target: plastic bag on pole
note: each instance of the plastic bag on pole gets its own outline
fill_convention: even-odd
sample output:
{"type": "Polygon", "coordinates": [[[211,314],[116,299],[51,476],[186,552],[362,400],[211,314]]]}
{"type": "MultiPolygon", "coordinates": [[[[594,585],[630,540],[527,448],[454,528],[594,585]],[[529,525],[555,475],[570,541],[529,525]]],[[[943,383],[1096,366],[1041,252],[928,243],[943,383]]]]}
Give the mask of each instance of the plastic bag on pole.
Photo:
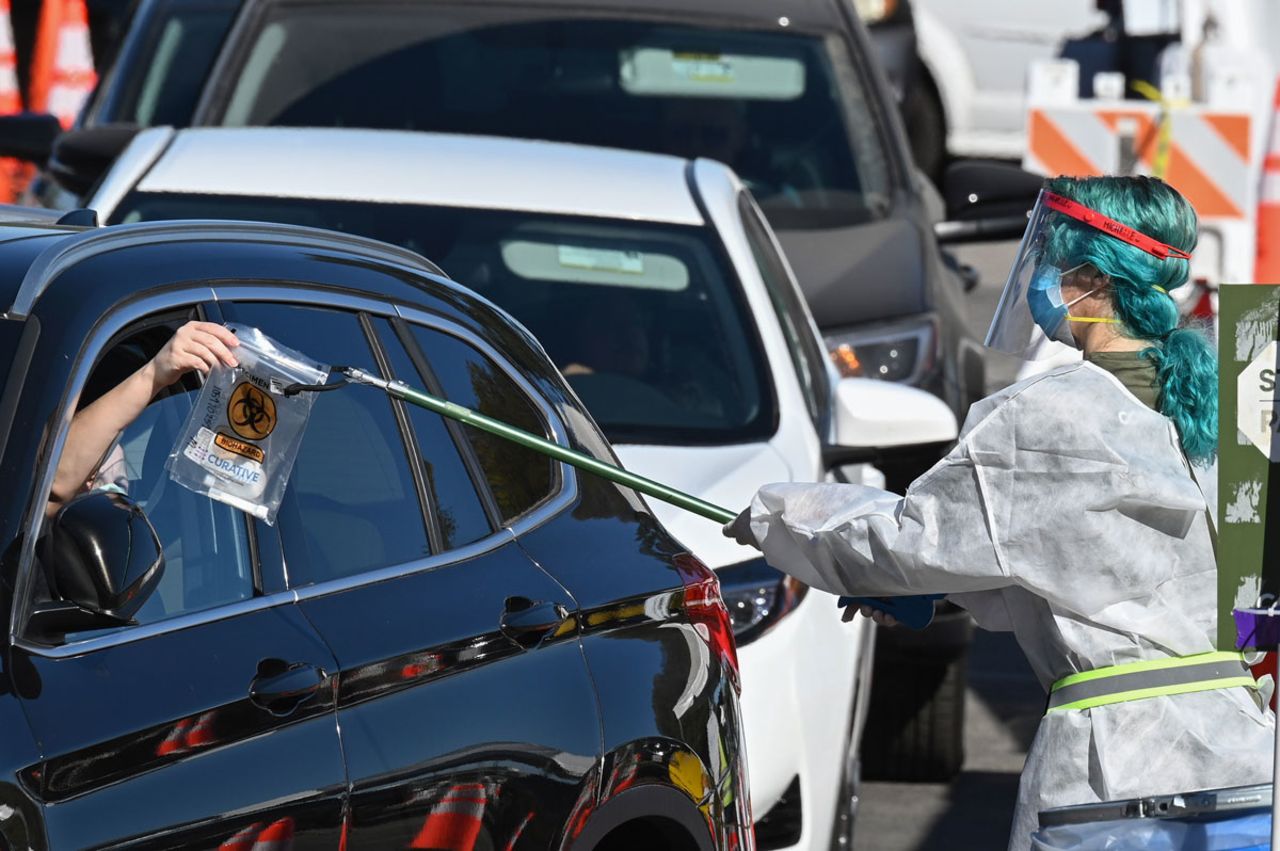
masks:
{"type": "Polygon", "coordinates": [[[314,384],[326,382],[330,368],[276,342],[254,328],[228,323],[241,342],[234,352],[240,365],[236,367],[216,366],[209,374],[176,445],[165,464],[172,480],[195,492],[234,506],[272,525],[280,505],[315,398],[314,392],[284,396],[283,389],[294,383],[314,384]]]}

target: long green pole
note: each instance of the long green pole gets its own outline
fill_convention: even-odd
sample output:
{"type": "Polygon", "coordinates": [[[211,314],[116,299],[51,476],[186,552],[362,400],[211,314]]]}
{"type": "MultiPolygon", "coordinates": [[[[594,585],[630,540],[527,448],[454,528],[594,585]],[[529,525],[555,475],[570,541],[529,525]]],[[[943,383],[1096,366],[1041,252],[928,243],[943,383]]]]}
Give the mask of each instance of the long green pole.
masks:
{"type": "Polygon", "coordinates": [[[603,478],[722,524],[735,519],[735,513],[660,483],[517,428],[457,404],[439,398],[398,381],[388,381],[355,368],[347,368],[344,372],[349,380],[382,388],[394,397],[546,455],[603,478]]]}

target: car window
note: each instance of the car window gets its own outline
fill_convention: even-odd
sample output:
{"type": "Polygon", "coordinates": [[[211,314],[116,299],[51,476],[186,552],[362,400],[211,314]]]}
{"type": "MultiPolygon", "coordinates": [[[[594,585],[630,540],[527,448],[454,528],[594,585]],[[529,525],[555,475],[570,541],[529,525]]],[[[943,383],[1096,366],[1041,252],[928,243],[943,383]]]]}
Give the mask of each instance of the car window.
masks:
{"type": "MultiPolygon", "coordinates": [[[[547,426],[523,391],[505,372],[479,351],[456,337],[434,329],[413,325],[412,332],[425,363],[447,399],[523,430],[545,437],[549,436],[547,426]]],[[[502,438],[468,427],[466,431],[502,519],[509,521],[528,511],[551,495],[556,481],[555,464],[548,458],[502,438]]]]}
{"type": "Polygon", "coordinates": [[[165,125],[184,126],[188,124],[211,68],[234,16],[234,8],[203,7],[187,3],[172,3],[157,11],[149,21],[153,32],[138,34],[141,41],[136,52],[130,51],[123,55],[129,62],[118,71],[132,70],[133,74],[120,80],[121,89],[119,99],[109,107],[113,114],[98,119],[149,126],[165,125]]]}
{"type": "Polygon", "coordinates": [[[351,201],[137,192],[128,194],[110,218],[113,223],[183,218],[227,218],[300,224],[360,234],[403,246],[440,263],[453,278],[505,308],[536,335],[609,438],[613,442],[673,445],[741,443],[768,439],[776,428],[776,403],[756,328],[735,271],[714,229],[640,221],[610,221],[558,215],[351,201]]]}
{"type": "MultiPolygon", "coordinates": [[[[145,408],[110,449],[85,489],[122,491],[140,506],[157,532],[166,562],[159,586],[136,615],[137,622],[145,624],[253,597],[255,590],[246,519],[237,509],[194,493],[171,481],[164,465],[180,437],[198,393],[198,381],[192,376],[173,386],[145,408]]],[[[182,321],[154,324],[144,330],[129,334],[108,348],[97,361],[78,402],[85,407],[148,362],[182,321]]]]}
{"type": "Polygon", "coordinates": [[[832,228],[881,216],[889,209],[891,186],[881,131],[843,36],[620,19],[599,20],[572,13],[487,7],[483,4],[380,4],[375,13],[367,4],[276,4],[241,51],[226,104],[215,106],[211,123],[235,126],[367,127],[525,137],[716,159],[730,165],[751,188],[775,227],[832,228]],[[385,91],[403,92],[395,98],[368,96],[385,91]]]}
{"type": "MultiPolygon", "coordinates": [[[[372,388],[350,387],[340,391],[317,394],[277,518],[290,586],[297,587],[354,575],[371,569],[413,561],[429,554],[425,522],[402,435],[388,396],[372,388]]],[[[255,327],[283,344],[324,363],[355,366],[377,374],[376,360],[356,314],[291,304],[237,303],[223,307],[229,319],[255,327]]]]}
{"type": "MultiPolygon", "coordinates": [[[[454,434],[462,438],[460,428],[455,432],[443,417],[419,407],[405,404],[405,408],[422,462],[425,488],[440,541],[439,549],[446,551],[479,540],[494,531],[465,458],[460,453],[454,434]]],[[[387,320],[378,318],[374,323],[383,348],[387,354],[392,377],[414,386],[422,387],[424,380],[414,365],[409,354],[387,320]]],[[[476,478],[483,479],[483,475],[477,467],[476,478]]]]}
{"type": "Polygon", "coordinates": [[[739,209],[749,246],[785,336],[791,359],[811,417],[817,425],[823,414],[830,389],[823,353],[806,306],[788,269],[756,206],[748,194],[744,193],[739,197],[739,209]]]}

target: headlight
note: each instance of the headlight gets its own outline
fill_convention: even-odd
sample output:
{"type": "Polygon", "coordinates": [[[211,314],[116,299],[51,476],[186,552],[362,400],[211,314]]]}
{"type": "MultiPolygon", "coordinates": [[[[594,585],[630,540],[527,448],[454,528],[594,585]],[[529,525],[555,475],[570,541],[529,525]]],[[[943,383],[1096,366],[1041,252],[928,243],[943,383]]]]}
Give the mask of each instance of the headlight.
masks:
{"type": "Polygon", "coordinates": [[[807,591],[807,586],[769,566],[761,558],[748,561],[716,570],[737,643],[740,647],[758,638],[774,626],[786,615],[795,609],[807,591]]]}
{"type": "Polygon", "coordinates": [[[936,359],[937,337],[936,319],[930,318],[923,320],[853,329],[826,334],[824,338],[827,349],[841,377],[865,377],[914,384],[936,359]]]}
{"type": "Polygon", "coordinates": [[[853,0],[853,4],[860,18],[867,24],[875,24],[893,15],[898,5],[898,0],[853,0]]]}

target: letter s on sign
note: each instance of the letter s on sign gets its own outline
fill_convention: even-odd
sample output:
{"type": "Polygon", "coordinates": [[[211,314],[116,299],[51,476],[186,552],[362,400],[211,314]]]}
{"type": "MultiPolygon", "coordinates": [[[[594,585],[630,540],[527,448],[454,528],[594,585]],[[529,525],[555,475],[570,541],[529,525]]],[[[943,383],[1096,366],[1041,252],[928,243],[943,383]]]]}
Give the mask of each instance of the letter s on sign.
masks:
{"type": "Polygon", "coordinates": [[[1266,368],[1261,371],[1260,376],[1260,391],[1269,393],[1274,391],[1275,387],[1275,369],[1271,368],[1266,368]]]}

